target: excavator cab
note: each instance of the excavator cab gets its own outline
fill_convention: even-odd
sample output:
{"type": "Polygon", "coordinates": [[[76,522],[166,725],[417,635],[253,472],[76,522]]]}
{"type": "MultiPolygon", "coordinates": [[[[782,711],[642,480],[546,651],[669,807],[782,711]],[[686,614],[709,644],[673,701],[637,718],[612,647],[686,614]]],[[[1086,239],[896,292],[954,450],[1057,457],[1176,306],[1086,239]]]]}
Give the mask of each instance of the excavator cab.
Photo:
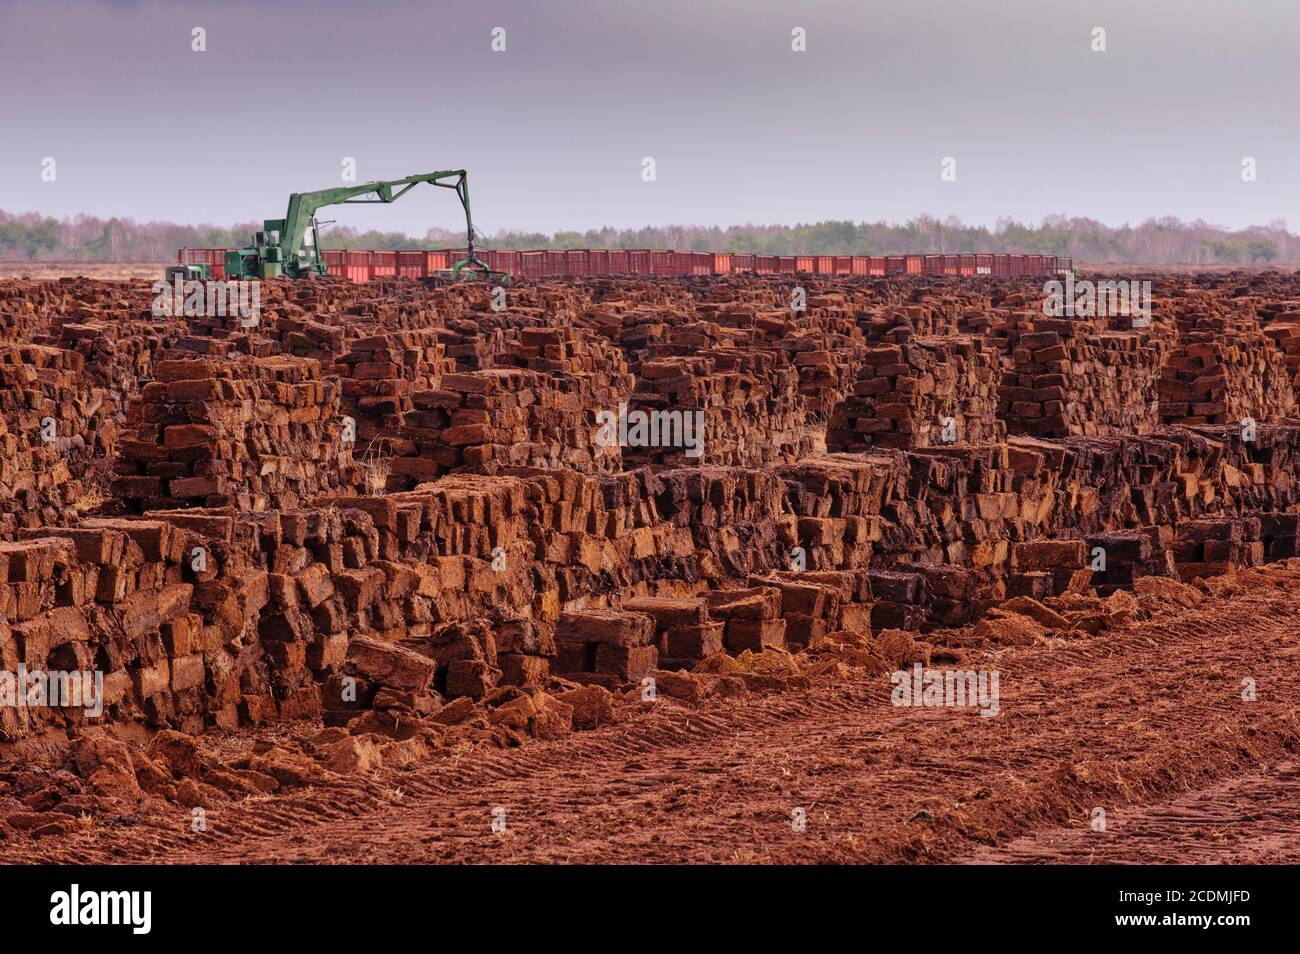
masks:
{"type": "Polygon", "coordinates": [[[227,251],[224,262],[226,278],[252,280],[278,278],[286,273],[281,242],[285,220],[264,220],[263,229],[254,233],[251,245],[241,249],[227,251]]]}

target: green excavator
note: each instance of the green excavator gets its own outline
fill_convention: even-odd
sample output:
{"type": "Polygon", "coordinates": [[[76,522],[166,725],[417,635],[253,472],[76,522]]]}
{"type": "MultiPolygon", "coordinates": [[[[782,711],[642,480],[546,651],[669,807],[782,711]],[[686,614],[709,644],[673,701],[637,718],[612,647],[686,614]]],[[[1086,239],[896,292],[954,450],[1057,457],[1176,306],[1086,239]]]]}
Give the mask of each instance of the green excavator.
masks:
{"type": "MultiPolygon", "coordinates": [[[[477,257],[466,170],[448,170],[410,176],[402,179],[381,181],[290,195],[286,217],[264,221],[264,230],[255,233],[251,246],[227,251],[224,258],[225,278],[232,280],[268,279],[284,276],[296,278],[328,274],[328,268],[321,254],[320,227],[314,213],[322,207],[341,204],[392,203],[422,182],[451,189],[457,193],[466,215],[467,255],[440,276],[456,280],[475,278],[504,284],[509,282],[508,273],[493,271],[477,257]]],[[[203,264],[183,264],[170,267],[165,275],[170,282],[178,275],[185,279],[207,279],[210,268],[203,264]]]]}

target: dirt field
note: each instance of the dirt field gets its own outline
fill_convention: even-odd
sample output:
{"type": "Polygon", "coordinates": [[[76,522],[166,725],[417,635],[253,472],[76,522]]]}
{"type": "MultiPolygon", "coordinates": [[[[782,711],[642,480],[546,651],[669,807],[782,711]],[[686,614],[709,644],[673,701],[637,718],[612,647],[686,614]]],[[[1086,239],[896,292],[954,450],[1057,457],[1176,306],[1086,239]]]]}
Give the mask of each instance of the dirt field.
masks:
{"type": "Polygon", "coordinates": [[[84,262],[0,262],[0,278],[57,279],[67,277],[81,277],[108,280],[151,279],[161,279],[165,268],[170,262],[112,263],[84,262]]]}

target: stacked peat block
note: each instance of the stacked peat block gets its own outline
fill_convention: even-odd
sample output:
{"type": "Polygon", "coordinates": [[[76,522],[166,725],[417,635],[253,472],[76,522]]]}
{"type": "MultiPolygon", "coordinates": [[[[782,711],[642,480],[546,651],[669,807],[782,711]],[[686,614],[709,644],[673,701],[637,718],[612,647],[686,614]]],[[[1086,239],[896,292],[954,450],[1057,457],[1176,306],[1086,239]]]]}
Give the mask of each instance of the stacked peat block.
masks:
{"type": "Polygon", "coordinates": [[[1292,513],[1269,513],[1259,514],[1261,541],[1264,546],[1264,560],[1270,562],[1300,556],[1300,514],[1292,513]]]}
{"type": "Polygon", "coordinates": [[[1056,476],[1045,468],[1041,457],[1034,455],[1031,466],[1011,452],[1009,443],[959,447],[945,446],[918,449],[903,455],[905,486],[882,511],[898,528],[886,536],[880,550],[903,562],[970,567],[983,573],[1007,562],[1009,542],[1024,538],[1030,525],[1046,511],[1052,498],[1056,476]]]}
{"type": "Polygon", "coordinates": [[[436,666],[435,661],[427,656],[398,644],[363,635],[349,639],[344,670],[348,675],[327,681],[323,694],[323,715],[328,724],[346,724],[364,708],[387,709],[390,703],[402,703],[416,712],[427,714],[439,707],[441,700],[434,695],[433,682],[436,666]],[[342,690],[350,684],[355,691],[350,694],[342,690]]]}
{"type": "Polygon", "coordinates": [[[848,396],[852,382],[857,379],[864,359],[865,347],[841,336],[806,334],[782,340],[781,346],[792,358],[799,376],[799,392],[809,422],[821,422],[814,436],[820,438],[814,449],[817,453],[825,453],[825,425],[837,405],[848,396]]]}
{"type": "Polygon", "coordinates": [[[251,634],[256,640],[257,654],[212,658],[209,665],[219,665],[211,710],[219,725],[234,719],[255,723],[322,716],[339,725],[366,708],[432,707],[440,695],[480,697],[497,684],[535,685],[546,676],[554,645],[545,622],[493,612],[514,602],[526,610],[532,603],[522,484],[507,480],[513,487],[491,486],[481,492],[458,489],[454,483],[434,491],[378,497],[321,498],[317,509],[237,515],[245,546],[230,548],[235,511],[160,511],[158,519],[199,537],[212,555],[209,571],[195,575],[195,604],[216,647],[251,634]],[[501,567],[494,566],[487,551],[495,539],[501,545],[501,567]]]}
{"type": "Polygon", "coordinates": [[[1149,576],[1176,577],[1174,552],[1170,547],[1174,535],[1169,527],[1152,526],[1136,530],[1121,530],[1089,535],[1086,540],[1090,564],[1099,567],[1093,572],[1092,583],[1100,596],[1107,596],[1119,589],[1130,589],[1135,580],[1149,576]]]}
{"type": "Polygon", "coordinates": [[[94,280],[68,277],[59,279],[35,282],[6,280],[0,287],[0,339],[8,341],[37,341],[46,334],[57,335],[64,323],[118,323],[128,314],[144,319],[150,315],[152,296],[150,283],[94,280]]]}
{"type": "Polygon", "coordinates": [[[837,351],[819,347],[820,342],[807,338],[791,341],[789,348],[799,375],[799,391],[813,413],[827,414],[833,409],[835,400],[843,398],[838,392],[843,382],[837,351]]]}
{"type": "MultiPolygon", "coordinates": [[[[422,640],[408,640],[399,645],[411,645],[419,654],[430,657],[434,663],[435,685],[439,692],[449,697],[466,696],[477,699],[482,697],[500,682],[504,674],[500,666],[500,657],[490,621],[482,616],[471,620],[437,625],[429,638],[422,640]]],[[[527,643],[521,643],[518,648],[527,648],[527,643]]],[[[511,653],[517,656],[524,653],[511,653]]]]}
{"type": "Polygon", "coordinates": [[[617,412],[619,406],[629,398],[635,381],[621,352],[610,343],[589,332],[568,327],[526,327],[493,358],[495,366],[526,369],[540,377],[538,399],[528,410],[527,429],[529,442],[545,449],[541,453],[533,452],[526,461],[511,460],[515,466],[567,466],[588,474],[621,470],[619,448],[601,444],[596,420],[599,410],[617,412]]]}
{"type": "Polygon", "coordinates": [[[356,421],[356,446],[353,451],[366,473],[368,491],[405,490],[437,476],[440,469],[426,458],[419,457],[419,445],[403,432],[403,420],[414,408],[412,394],[439,387],[443,373],[454,371],[454,361],[446,356],[438,331],[407,331],[368,335],[353,342],[349,350],[338,358],[334,366],[341,376],[343,410],[356,421]]]}
{"type": "Polygon", "coordinates": [[[770,463],[794,461],[810,452],[817,444],[816,428],[808,425],[798,391],[799,374],[781,352],[735,347],[706,349],[691,357],[666,356],[646,361],[639,367],[636,389],[629,402],[628,440],[622,454],[629,467],[650,464],[677,466],[696,464],[759,466],[770,463]],[[638,412],[657,420],[673,420],[672,427],[652,428],[640,437],[633,429],[638,412]],[[692,446],[686,446],[684,428],[689,428],[692,446]]]}
{"type": "Polygon", "coordinates": [[[396,415],[412,407],[409,398],[412,391],[437,387],[442,375],[454,370],[454,362],[446,358],[439,331],[378,333],[352,341],[347,352],[336,359],[335,366],[343,382],[343,398],[345,405],[366,416],[396,415]]]}
{"type": "MultiPolygon", "coordinates": [[[[846,310],[842,295],[814,295],[806,312],[779,311],[769,312],[729,305],[715,315],[720,326],[715,335],[719,347],[713,353],[725,353],[730,350],[761,350],[778,358],[777,366],[791,366],[797,377],[798,399],[794,406],[797,443],[793,443],[785,457],[825,453],[824,430],[830,413],[849,392],[851,384],[858,376],[865,348],[861,332],[846,310]]],[[[676,347],[683,357],[694,357],[701,349],[676,347]]],[[[671,343],[680,340],[677,330],[666,337],[671,343]]],[[[710,307],[701,305],[700,312],[707,312],[710,307]]]]}
{"type": "Polygon", "coordinates": [[[1274,425],[1260,424],[1252,435],[1239,425],[1191,428],[1190,440],[1208,440],[1211,446],[1223,449],[1220,465],[1210,477],[1214,482],[1214,493],[1222,495],[1222,501],[1210,501],[1225,509],[1244,514],[1284,513],[1300,510],[1300,484],[1295,477],[1300,471],[1300,429],[1294,422],[1274,425]]]}
{"type": "Polygon", "coordinates": [[[73,577],[79,561],[74,547],[69,540],[44,538],[0,543],[0,671],[6,674],[8,696],[0,707],[0,741],[11,742],[65,718],[76,720],[95,707],[93,684],[89,701],[80,696],[69,701],[82,703],[75,708],[57,709],[49,699],[30,705],[27,684],[11,682],[20,665],[30,672],[83,672],[93,668],[92,636],[83,607],[95,597],[93,585],[87,586],[84,575],[73,577]],[[15,692],[22,693],[24,705],[16,703],[15,692]]]}
{"type": "Polygon", "coordinates": [[[1014,440],[1019,457],[1039,456],[1047,472],[1061,475],[1049,507],[1040,513],[1035,532],[1046,534],[1070,529],[1086,534],[1153,525],[1169,525],[1180,516],[1204,505],[1205,494],[1217,484],[1223,447],[1185,432],[1177,433],[1161,432],[1141,437],[1070,438],[1062,442],[1035,442],[1021,437],[1014,440]]]}
{"type": "Polygon", "coordinates": [[[637,681],[658,668],[659,652],[656,643],[656,621],[650,616],[642,613],[605,609],[591,609],[562,613],[555,629],[555,641],[557,652],[553,667],[557,674],[576,681],[601,684],[610,688],[637,681]]]}
{"type": "Polygon", "coordinates": [[[874,343],[894,340],[902,330],[908,336],[913,335],[924,337],[946,337],[957,333],[956,316],[925,302],[898,302],[871,309],[859,318],[859,324],[867,341],[874,343]]]}
{"type": "MultiPolygon", "coordinates": [[[[597,563],[591,557],[581,556],[586,582],[601,581],[607,573],[618,574],[621,583],[638,584],[664,577],[692,582],[702,579],[721,586],[778,563],[782,530],[772,518],[782,507],[781,483],[767,470],[703,466],[653,472],[647,468],[600,479],[601,507],[594,513],[583,508],[592,524],[607,541],[608,563],[597,563]],[[601,572],[586,572],[594,564],[601,572]]],[[[570,570],[556,568],[557,577],[575,584],[580,582],[570,570]]]]}
{"type": "MultiPolygon", "coordinates": [[[[616,341],[639,378],[641,367],[645,361],[657,355],[667,335],[668,327],[660,311],[647,309],[638,309],[624,313],[615,313],[597,322],[597,328],[606,323],[609,328],[608,335],[616,341]]],[[[606,301],[601,307],[610,306],[606,301]]]]}
{"type": "Polygon", "coordinates": [[[567,378],[596,376],[593,391],[625,383],[621,380],[627,373],[626,363],[620,352],[605,340],[582,329],[562,327],[525,327],[518,330],[516,338],[507,342],[493,360],[499,367],[517,367],[567,378]]]}
{"type": "Polygon", "coordinates": [[[308,318],[288,318],[280,317],[269,331],[278,338],[280,352],[298,357],[318,359],[324,367],[332,364],[345,349],[347,330],[343,327],[308,318]]]}
{"type": "Polygon", "coordinates": [[[967,567],[944,564],[898,564],[899,570],[913,573],[921,579],[926,625],[937,626],[959,626],[972,621],[990,606],[999,601],[1005,595],[1005,589],[1000,580],[986,576],[967,567]]]}
{"type": "MultiPolygon", "coordinates": [[[[380,536],[374,517],[363,508],[368,498],[358,498],[357,509],[343,510],[334,499],[318,508],[267,515],[275,520],[267,546],[267,600],[257,619],[257,633],[275,677],[271,689],[241,700],[248,721],[261,722],[290,717],[283,711],[283,701],[322,681],[321,704],[327,717],[344,707],[338,674],[347,659],[352,637],[370,639],[404,623],[400,600],[418,587],[413,575],[391,584],[386,564],[381,563],[380,536]]],[[[417,690],[401,681],[407,673],[393,665],[391,688],[417,690]]],[[[358,684],[357,698],[368,702],[375,687],[363,681],[358,684]]]]}
{"type": "Polygon", "coordinates": [[[1010,433],[1042,437],[1065,437],[1075,435],[1146,434],[1158,426],[1158,388],[1160,376],[1160,350],[1148,344],[1148,338],[1140,333],[1086,334],[1084,325],[1068,320],[1039,320],[1032,332],[1013,334],[1009,342],[1014,367],[1005,374],[999,392],[999,412],[1010,433]]]}
{"type": "Polygon", "coordinates": [[[996,418],[997,390],[1000,372],[997,354],[979,339],[962,336],[932,338],[918,338],[866,349],[858,379],[853,385],[851,393],[834,412],[827,430],[826,445],[830,451],[858,451],[873,447],[906,449],[926,447],[944,443],[979,443],[1002,440],[1006,427],[996,418]]]}
{"type": "Polygon", "coordinates": [[[873,596],[869,574],[866,570],[850,571],[807,571],[791,570],[750,577],[750,586],[774,587],[781,592],[781,615],[785,625],[785,641],[792,650],[814,648],[821,644],[829,633],[845,630],[860,633],[870,633],[873,596]]]}
{"type": "Polygon", "coordinates": [[[152,726],[176,726],[200,732],[208,722],[213,707],[205,685],[210,671],[206,660],[221,657],[221,642],[206,638],[202,615],[192,607],[194,585],[182,579],[185,538],[164,522],[88,520],[89,526],[25,530],[23,540],[0,544],[0,607],[7,622],[0,624],[0,653],[5,671],[12,672],[20,661],[30,672],[99,674],[94,698],[66,708],[0,709],[4,733],[10,740],[46,725],[64,720],[77,725],[102,701],[105,719],[116,720],[142,717],[152,726]]]}
{"type": "Polygon", "coordinates": [[[109,524],[99,520],[82,522],[96,526],[157,525],[184,535],[181,571],[193,587],[191,607],[198,617],[198,629],[174,634],[177,655],[184,644],[200,647],[207,670],[205,707],[207,723],[229,730],[240,724],[321,717],[320,687],[303,662],[315,658],[306,646],[296,645],[288,629],[274,625],[286,595],[268,569],[285,568],[274,559],[283,541],[281,513],[239,513],[230,508],[159,511],[149,520],[128,518],[109,524]]]}
{"type": "Polygon", "coordinates": [[[778,518],[782,551],[779,567],[812,571],[852,569],[866,566],[888,529],[881,510],[898,487],[901,475],[901,455],[862,458],[846,454],[829,458],[808,459],[776,471],[785,484],[783,515],[778,518]]]}
{"type": "Polygon", "coordinates": [[[588,424],[581,410],[565,408],[564,392],[551,387],[552,379],[534,372],[507,368],[491,368],[480,371],[444,375],[439,388],[416,392],[411,396],[416,409],[406,416],[398,433],[414,442],[419,456],[431,463],[403,465],[409,476],[429,478],[435,471],[468,470],[492,474],[505,467],[578,465],[584,471],[608,464],[613,455],[596,452],[594,423],[588,424]],[[566,416],[568,426],[561,431],[545,429],[541,421],[558,416],[566,416]]]}
{"type": "Polygon", "coordinates": [[[291,509],[316,494],[364,486],[360,469],[352,460],[352,445],[340,410],[338,381],[322,378],[318,361],[277,355],[270,358],[159,360],[155,378],[128,410],[128,425],[134,437],[122,441],[113,490],[134,511],[196,506],[234,506],[242,510],[291,509]]]}
{"type": "Polygon", "coordinates": [[[645,615],[654,621],[654,637],[657,650],[659,668],[676,670],[692,668],[698,661],[724,650],[724,623],[711,621],[706,601],[702,598],[641,597],[623,600],[620,608],[627,612],[645,615]]]}
{"type": "Polygon", "coordinates": [[[544,685],[549,676],[551,664],[559,651],[554,638],[555,626],[542,620],[519,617],[503,621],[494,628],[494,639],[501,684],[530,688],[544,685]]]}
{"type": "Polygon", "coordinates": [[[1263,332],[1283,354],[1288,373],[1294,388],[1300,388],[1300,300],[1274,302],[1261,306],[1260,311],[1264,323],[1263,332]]]}
{"type": "Polygon", "coordinates": [[[1085,534],[1158,525],[1167,528],[1189,517],[1211,517],[1228,512],[1251,514],[1293,510],[1300,501],[1300,486],[1296,485],[1297,454],[1300,450],[1300,429],[1288,425],[1260,425],[1252,440],[1245,440],[1240,426],[1167,428],[1139,438],[1072,438],[1060,444],[1058,453],[1046,448],[1043,455],[1064,478],[1044,529],[1076,529],[1085,534]]]}
{"type": "Polygon", "coordinates": [[[1237,423],[1249,418],[1257,422],[1275,421],[1295,414],[1297,409],[1296,395],[1286,358],[1265,335],[1256,331],[1242,330],[1229,337],[1205,331],[1191,331],[1164,362],[1160,387],[1160,416],[1165,423],[1191,425],[1237,423]]]}
{"type": "Polygon", "coordinates": [[[814,321],[828,325],[847,324],[852,321],[856,310],[848,296],[841,292],[828,289],[816,291],[806,299],[807,313],[814,321]]]}
{"type": "Polygon", "coordinates": [[[495,473],[506,467],[570,468],[585,473],[616,471],[621,465],[618,445],[601,443],[596,411],[618,408],[630,392],[633,381],[619,352],[570,329],[525,328],[497,359],[501,365],[477,371],[443,374],[438,387],[412,393],[414,410],[405,415],[397,434],[413,443],[416,457],[430,463],[394,463],[394,470],[413,479],[427,479],[451,469],[495,473]]]}
{"type": "Polygon", "coordinates": [[[782,590],[776,586],[762,585],[741,589],[722,589],[706,591],[703,595],[711,619],[724,623],[723,642],[726,650],[733,655],[746,651],[785,650],[787,622],[782,617],[782,590]]]}
{"type": "Polygon", "coordinates": [[[1235,566],[1254,566],[1264,562],[1265,546],[1261,538],[1261,520],[1256,517],[1237,518],[1212,518],[1182,521],[1174,529],[1173,553],[1179,576],[1184,582],[1199,577],[1215,576],[1231,572],[1235,566]]]}
{"type": "MultiPolygon", "coordinates": [[[[1009,541],[1023,536],[1052,507],[1054,478],[1040,453],[1009,454],[1006,445],[925,448],[905,453],[886,451],[865,455],[833,455],[779,471],[787,481],[787,502],[797,516],[798,537],[790,542],[805,545],[817,527],[826,527],[841,544],[837,547],[808,549],[808,567],[846,569],[869,565],[884,567],[902,563],[965,566],[984,572],[1007,561],[1009,541]]],[[[988,581],[980,580],[972,594],[988,581]]]]}
{"type": "MultiPolygon", "coordinates": [[[[330,632],[368,636],[418,652],[434,660],[433,686],[449,695],[481,695],[499,682],[536,681],[546,670],[546,660],[555,654],[549,622],[559,610],[538,602],[533,580],[533,545],[528,524],[527,485],[517,478],[453,475],[414,492],[377,497],[317,499],[316,504],[337,508],[344,520],[371,531],[360,550],[342,552],[346,569],[331,563],[327,577],[338,594],[327,616],[330,632]]],[[[336,561],[333,545],[307,538],[311,552],[336,561]]]]}
{"type": "Polygon", "coordinates": [[[523,475],[532,519],[529,529],[540,561],[534,564],[537,590],[536,615],[540,618],[555,622],[562,608],[579,607],[590,593],[608,590],[612,578],[626,584],[636,576],[647,576],[646,564],[655,560],[672,528],[665,526],[642,530],[625,522],[627,511],[605,505],[606,492],[612,500],[621,499],[618,490],[631,499],[635,482],[631,476],[596,478],[568,471],[535,470],[523,475]]]}
{"type": "Polygon", "coordinates": [[[0,345],[0,536],[12,537],[15,527],[57,523],[97,496],[108,475],[102,468],[116,442],[116,428],[102,389],[88,386],[80,353],[36,345],[0,345]]]}
{"type": "Polygon", "coordinates": [[[191,350],[201,354],[234,354],[268,357],[279,350],[275,325],[278,319],[273,309],[263,307],[259,299],[257,310],[253,310],[251,287],[238,291],[234,288],[218,293],[215,289],[220,287],[215,281],[206,284],[207,296],[202,309],[203,314],[182,317],[188,335],[177,345],[180,350],[191,350]],[[225,303],[220,302],[223,295],[227,298],[225,303]]]}
{"type": "MultiPolygon", "coordinates": [[[[479,696],[496,684],[502,673],[485,609],[493,600],[485,594],[468,555],[439,555],[438,545],[483,547],[484,541],[466,525],[450,542],[436,530],[451,503],[442,495],[429,494],[317,499],[318,509],[281,513],[281,541],[272,551],[269,607],[260,618],[259,633],[264,642],[280,642],[290,664],[278,668],[282,681],[303,682],[306,666],[322,684],[322,702],[330,721],[345,721],[384,690],[410,695],[432,705],[433,693],[479,696]],[[343,671],[361,679],[359,693],[350,700],[343,692],[343,671]]],[[[517,585],[517,551],[516,572],[499,575],[517,585]]],[[[522,647],[531,633],[514,634],[522,647]]]]}
{"type": "Polygon", "coordinates": [[[93,312],[79,321],[65,314],[52,316],[49,334],[32,337],[34,341],[78,352],[84,358],[84,369],[94,385],[114,394],[123,407],[127,396],[138,391],[151,376],[153,359],[181,337],[186,330],[180,321],[155,318],[147,311],[134,318],[117,311],[105,313],[93,312]]]}
{"type": "Polygon", "coordinates": [[[461,372],[480,370],[490,365],[495,356],[505,348],[505,334],[503,328],[472,320],[449,318],[445,329],[440,329],[440,338],[444,343],[445,355],[455,362],[455,370],[461,372]]]}
{"type": "Polygon", "coordinates": [[[386,285],[375,283],[356,284],[330,276],[307,282],[262,282],[262,310],[264,316],[270,316],[268,333],[283,338],[281,331],[291,333],[302,320],[316,321],[345,330],[351,327],[370,327],[377,324],[393,329],[426,328],[438,324],[439,296],[417,283],[386,285]]]}
{"type": "Polygon", "coordinates": [[[929,612],[925,605],[927,596],[924,577],[920,573],[891,569],[871,569],[868,574],[872,590],[877,599],[872,607],[871,624],[874,629],[890,629],[917,630],[927,627],[929,620],[929,612]]]}
{"type": "MultiPolygon", "coordinates": [[[[534,581],[536,512],[530,499],[531,485],[521,478],[451,475],[415,492],[373,499],[371,503],[393,505],[392,518],[376,516],[381,554],[411,567],[422,578],[422,587],[435,595],[429,610],[434,621],[460,621],[481,617],[504,607],[503,621],[531,612],[536,619],[554,623],[559,608],[538,605],[534,581]],[[396,548],[389,550],[394,533],[385,526],[399,527],[396,548]]],[[[549,645],[549,635],[540,631],[532,635],[516,634],[521,646],[535,641],[549,645]]],[[[532,649],[516,648],[505,652],[532,653],[532,649]]]]}
{"type": "Polygon", "coordinates": [[[1035,540],[1013,544],[1011,548],[1011,574],[1007,583],[1007,595],[1012,596],[1029,596],[1038,600],[1049,595],[1085,592],[1092,582],[1091,556],[1085,540],[1035,540]]]}
{"type": "Polygon", "coordinates": [[[637,367],[635,388],[626,405],[626,426],[620,419],[618,439],[625,467],[632,468],[652,463],[685,467],[693,462],[713,463],[718,450],[711,447],[708,438],[718,434],[717,424],[709,419],[709,408],[720,403],[725,381],[713,378],[713,363],[703,356],[689,357],[666,356],[651,358],[637,367]],[[649,422],[650,415],[658,419],[652,429],[649,422]]]}
{"type": "Polygon", "coordinates": [[[45,321],[48,315],[67,305],[67,295],[56,292],[60,286],[55,283],[24,280],[8,280],[0,284],[0,339],[7,341],[21,340],[31,330],[45,321]]]}

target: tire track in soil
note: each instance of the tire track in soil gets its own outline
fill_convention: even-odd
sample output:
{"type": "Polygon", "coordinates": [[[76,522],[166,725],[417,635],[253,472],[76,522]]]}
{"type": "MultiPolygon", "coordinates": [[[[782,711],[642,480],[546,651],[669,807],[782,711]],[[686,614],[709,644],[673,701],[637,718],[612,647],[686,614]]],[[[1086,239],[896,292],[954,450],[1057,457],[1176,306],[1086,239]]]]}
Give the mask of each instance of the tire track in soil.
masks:
{"type": "Polygon", "coordinates": [[[69,836],[56,852],[70,860],[186,862],[688,862],[1089,861],[1102,849],[1118,860],[1184,860],[1195,831],[1238,826],[1227,847],[1193,854],[1195,860],[1294,853],[1297,801],[1289,762],[1300,734],[1294,700],[1300,697],[1297,637],[1300,598],[1266,575],[1229,599],[1088,640],[967,655],[960,668],[996,668],[1001,674],[1001,715],[982,719],[974,710],[904,709],[890,706],[888,677],[814,684],[811,689],[711,703],[701,710],[663,701],[616,725],[518,749],[467,752],[375,778],[209,809],[210,833],[190,834],[188,809],[177,813],[174,830],[153,819],[142,827],[69,836]],[[1107,806],[1111,831],[1101,842],[1085,840],[1092,805],[1107,806]],[[1242,702],[1239,679],[1246,674],[1258,680],[1259,701],[1242,702]],[[506,809],[507,831],[491,833],[492,808],[506,809]],[[790,823],[793,808],[805,809],[808,829],[796,833],[790,823]]]}
{"type": "Polygon", "coordinates": [[[1093,832],[1084,820],[1074,826],[1049,829],[1019,838],[997,848],[979,848],[959,860],[966,863],[983,864],[1013,863],[1136,864],[1295,864],[1300,861],[1300,762],[1289,761],[1266,766],[1260,771],[1238,776],[1148,806],[1133,806],[1107,815],[1105,832],[1093,832]]]}

